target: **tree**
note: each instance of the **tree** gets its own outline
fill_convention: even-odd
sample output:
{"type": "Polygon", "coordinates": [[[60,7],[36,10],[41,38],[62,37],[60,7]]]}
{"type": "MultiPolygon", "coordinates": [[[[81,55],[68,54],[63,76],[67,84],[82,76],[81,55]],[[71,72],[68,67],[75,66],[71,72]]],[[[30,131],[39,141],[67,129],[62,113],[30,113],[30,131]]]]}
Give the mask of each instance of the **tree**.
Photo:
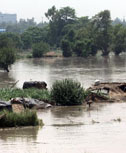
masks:
{"type": "Polygon", "coordinates": [[[69,7],[66,7],[62,8],[59,10],[56,9],[54,5],[50,10],[49,8],[47,13],[45,13],[45,15],[49,20],[49,30],[50,40],[50,44],[52,45],[56,44],[58,47],[60,44],[61,40],[63,36],[62,34],[63,34],[62,32],[64,27],[68,24],[71,24],[75,22],[76,18],[75,14],[75,10],[69,7]]]}
{"type": "Polygon", "coordinates": [[[112,49],[115,54],[115,55],[119,55],[121,52],[125,52],[126,50],[126,27],[125,27],[120,24],[116,25],[113,27],[113,38],[112,45],[112,49]]]}
{"type": "Polygon", "coordinates": [[[5,47],[9,48],[10,47],[14,47],[15,45],[13,40],[6,35],[6,33],[2,34],[0,34],[0,48],[4,48],[5,47]]]}
{"type": "MultiPolygon", "coordinates": [[[[0,37],[0,67],[7,71],[8,72],[9,72],[9,68],[8,67],[15,62],[16,58],[15,50],[16,44],[16,40],[13,39],[13,37],[11,37],[10,36],[8,33],[3,33],[5,34],[1,34],[0,37]]],[[[11,36],[14,36],[12,34],[11,36]]]]}
{"type": "Polygon", "coordinates": [[[32,45],[33,53],[32,52],[33,56],[33,57],[38,58],[42,57],[44,53],[45,53],[49,51],[49,45],[48,44],[43,42],[38,42],[40,43],[36,43],[32,45]]]}
{"type": "Polygon", "coordinates": [[[30,49],[32,45],[32,39],[29,33],[27,31],[25,32],[21,35],[21,39],[23,43],[23,49],[30,49]]]}
{"type": "Polygon", "coordinates": [[[96,15],[92,18],[92,22],[95,35],[96,43],[98,47],[98,49],[102,51],[103,56],[108,55],[109,53],[109,49],[111,42],[111,21],[110,12],[107,10],[105,10],[101,12],[96,15]]]}
{"type": "Polygon", "coordinates": [[[2,47],[4,48],[0,48],[0,67],[7,71],[8,72],[9,72],[9,68],[8,67],[15,62],[16,59],[15,50],[16,49],[12,48],[2,47]]]}
{"type": "Polygon", "coordinates": [[[36,27],[32,27],[28,28],[21,36],[21,40],[22,39],[24,45],[23,46],[24,49],[30,49],[32,45],[32,44],[37,43],[43,41],[43,42],[47,42],[48,32],[48,28],[46,27],[42,28],[36,27]]]}
{"type": "Polygon", "coordinates": [[[75,52],[77,56],[86,57],[90,55],[91,55],[91,43],[90,39],[85,39],[82,41],[77,41],[75,45],[74,52],[75,52]]]}
{"type": "Polygon", "coordinates": [[[61,47],[61,48],[63,51],[63,55],[64,57],[68,57],[72,56],[72,52],[70,44],[71,43],[67,40],[62,40],[61,47]]]}
{"type": "Polygon", "coordinates": [[[0,36],[1,38],[3,34],[3,38],[4,36],[6,40],[9,39],[11,40],[15,48],[20,48],[18,49],[22,48],[23,43],[22,43],[20,35],[15,33],[9,32],[5,32],[7,33],[4,33],[0,36]]]}
{"type": "Polygon", "coordinates": [[[75,43],[74,50],[74,51],[78,57],[79,56],[86,57],[90,55],[94,55],[92,56],[96,55],[97,51],[97,47],[95,43],[95,40],[93,36],[94,36],[92,33],[91,25],[89,23],[88,26],[80,28],[80,29],[76,31],[75,43]]]}

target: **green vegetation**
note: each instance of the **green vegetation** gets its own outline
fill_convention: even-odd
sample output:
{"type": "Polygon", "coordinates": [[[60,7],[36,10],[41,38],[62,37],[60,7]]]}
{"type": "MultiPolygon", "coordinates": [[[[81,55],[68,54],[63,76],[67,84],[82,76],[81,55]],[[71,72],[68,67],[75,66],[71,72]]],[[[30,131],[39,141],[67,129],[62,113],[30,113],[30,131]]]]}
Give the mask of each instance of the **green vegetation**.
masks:
{"type": "Polygon", "coordinates": [[[66,106],[75,105],[79,105],[83,103],[85,97],[85,93],[83,88],[82,88],[80,83],[72,80],[70,79],[65,79],[61,81],[56,81],[53,85],[51,91],[51,96],[52,100],[54,100],[55,101],[57,105],[68,105],[66,106]]]}
{"type": "Polygon", "coordinates": [[[70,42],[66,40],[63,40],[62,43],[61,47],[63,51],[63,55],[64,57],[68,57],[72,56],[71,45],[70,47],[70,42]]]}
{"type": "Polygon", "coordinates": [[[15,44],[13,40],[12,41],[13,37],[11,38],[8,38],[10,37],[6,34],[1,34],[0,37],[0,68],[1,68],[7,71],[8,73],[9,71],[8,67],[15,62],[16,58],[15,49],[16,43],[15,45],[16,41],[15,40],[15,44]]]}
{"type": "MultiPolygon", "coordinates": [[[[8,72],[9,71],[8,67],[15,62],[15,55],[23,54],[22,50],[27,53],[30,50],[32,54],[28,55],[29,58],[34,57],[42,57],[46,54],[51,57],[51,54],[47,54],[49,51],[56,52],[57,49],[62,50],[62,54],[64,57],[79,56],[83,57],[94,56],[100,51],[103,56],[108,56],[111,51],[116,55],[118,55],[121,53],[126,52],[126,20],[121,21],[121,20],[117,18],[113,21],[111,19],[111,15],[109,10],[105,10],[98,13],[91,18],[87,16],[77,17],[76,12],[73,8],[69,7],[64,7],[58,10],[55,6],[51,6],[45,14],[46,18],[48,19],[48,23],[44,22],[37,24],[34,20],[34,18],[26,20],[22,19],[16,24],[0,23],[0,28],[5,28],[7,32],[0,33],[0,67],[8,72]]],[[[52,55],[56,55],[54,52],[52,55]]]]}
{"type": "Polygon", "coordinates": [[[34,58],[38,58],[43,56],[43,54],[49,51],[49,45],[48,44],[43,42],[41,42],[33,44],[33,48],[32,46],[33,50],[33,54],[32,54],[34,58]]]}
{"type": "Polygon", "coordinates": [[[105,56],[109,54],[109,51],[112,37],[111,36],[111,32],[112,28],[111,21],[110,12],[107,10],[103,10],[105,11],[102,11],[93,17],[91,22],[92,22],[93,31],[94,35],[94,37],[96,41],[95,43],[97,44],[97,49],[102,51],[103,56],[105,56]]]}
{"type": "Polygon", "coordinates": [[[51,100],[50,96],[50,92],[47,90],[42,90],[34,88],[27,89],[21,90],[23,89],[16,89],[18,88],[14,89],[4,88],[5,89],[0,89],[0,99],[6,101],[10,100],[11,98],[20,97],[28,97],[40,100],[45,100],[49,101],[51,100]]]}
{"type": "Polygon", "coordinates": [[[15,62],[16,58],[15,51],[13,48],[1,48],[0,51],[0,67],[7,71],[8,73],[9,71],[8,67],[15,62]]]}
{"type": "Polygon", "coordinates": [[[34,111],[27,110],[23,112],[19,113],[9,112],[5,110],[1,112],[0,111],[0,116],[4,115],[2,116],[5,116],[1,118],[0,121],[0,127],[11,127],[26,126],[35,126],[39,125],[39,122],[41,121],[38,120],[36,112],[34,111]]]}

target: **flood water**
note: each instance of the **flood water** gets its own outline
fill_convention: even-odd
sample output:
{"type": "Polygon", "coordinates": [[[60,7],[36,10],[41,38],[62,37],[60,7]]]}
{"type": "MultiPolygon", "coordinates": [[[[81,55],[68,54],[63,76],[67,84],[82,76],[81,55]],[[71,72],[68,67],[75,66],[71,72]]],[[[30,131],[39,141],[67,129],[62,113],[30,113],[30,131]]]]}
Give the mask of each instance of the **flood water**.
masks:
{"type": "Polygon", "coordinates": [[[43,119],[44,124],[43,128],[34,127],[19,129],[12,129],[8,130],[0,131],[0,152],[3,153],[125,153],[126,151],[126,103],[113,103],[111,104],[93,104],[90,110],[86,106],[70,107],[58,107],[46,110],[43,110],[38,113],[39,118],[43,119]]]}
{"type": "MultiPolygon", "coordinates": [[[[42,110],[38,112],[38,118],[43,119],[44,125],[43,127],[32,127],[12,129],[8,129],[0,130],[0,153],[126,153],[126,103],[108,103],[100,104],[93,104],[90,109],[86,106],[66,107],[56,107],[46,110],[42,110]]],[[[14,82],[20,81],[15,85],[21,89],[24,81],[35,80],[46,81],[48,85],[48,88],[50,88],[53,82],[58,79],[60,80],[64,78],[72,78],[81,82],[82,85],[86,88],[90,86],[96,79],[103,81],[117,81],[124,82],[126,77],[126,56],[114,57],[107,58],[91,58],[87,59],[79,58],[57,58],[35,59],[26,59],[17,61],[13,66],[12,64],[11,70],[9,74],[3,71],[0,71],[0,87],[4,87],[10,85],[14,82]]]]}
{"type": "Polygon", "coordinates": [[[24,80],[25,81],[31,81],[29,80],[36,81],[46,81],[48,85],[48,88],[50,88],[52,84],[55,80],[60,80],[64,78],[72,78],[81,82],[82,85],[86,88],[90,86],[97,79],[101,80],[102,81],[125,81],[126,77],[126,54],[125,56],[121,56],[117,57],[114,56],[109,58],[101,58],[103,57],[95,58],[97,57],[84,59],[85,58],[55,58],[35,59],[29,59],[19,60],[13,65],[12,66],[9,73],[3,72],[5,71],[0,71],[0,87],[4,87],[9,85],[13,85],[11,83],[18,81],[16,85],[17,87],[22,88],[24,80]]]}

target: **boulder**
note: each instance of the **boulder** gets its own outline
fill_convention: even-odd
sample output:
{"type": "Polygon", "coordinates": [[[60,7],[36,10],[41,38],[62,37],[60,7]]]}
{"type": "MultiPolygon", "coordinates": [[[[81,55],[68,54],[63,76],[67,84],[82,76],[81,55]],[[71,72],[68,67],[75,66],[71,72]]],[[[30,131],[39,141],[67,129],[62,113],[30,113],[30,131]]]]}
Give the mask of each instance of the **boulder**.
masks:
{"type": "Polygon", "coordinates": [[[43,81],[27,81],[29,82],[24,82],[23,87],[23,89],[30,88],[34,88],[43,89],[47,89],[47,83],[43,81]]]}
{"type": "Polygon", "coordinates": [[[4,110],[5,109],[9,110],[10,112],[12,110],[12,106],[10,102],[4,101],[0,101],[0,111],[4,110]]]}

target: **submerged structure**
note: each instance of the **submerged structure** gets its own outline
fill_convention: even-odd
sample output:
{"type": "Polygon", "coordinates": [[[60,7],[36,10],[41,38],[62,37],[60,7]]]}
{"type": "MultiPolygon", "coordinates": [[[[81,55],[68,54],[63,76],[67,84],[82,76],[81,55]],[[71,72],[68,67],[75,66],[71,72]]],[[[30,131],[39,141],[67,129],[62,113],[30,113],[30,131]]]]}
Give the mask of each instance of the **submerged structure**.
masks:
{"type": "Polygon", "coordinates": [[[89,101],[104,101],[119,102],[126,102],[126,82],[122,83],[124,82],[100,82],[96,83],[88,89],[90,92],[88,99],[89,97],[89,101]]]}

